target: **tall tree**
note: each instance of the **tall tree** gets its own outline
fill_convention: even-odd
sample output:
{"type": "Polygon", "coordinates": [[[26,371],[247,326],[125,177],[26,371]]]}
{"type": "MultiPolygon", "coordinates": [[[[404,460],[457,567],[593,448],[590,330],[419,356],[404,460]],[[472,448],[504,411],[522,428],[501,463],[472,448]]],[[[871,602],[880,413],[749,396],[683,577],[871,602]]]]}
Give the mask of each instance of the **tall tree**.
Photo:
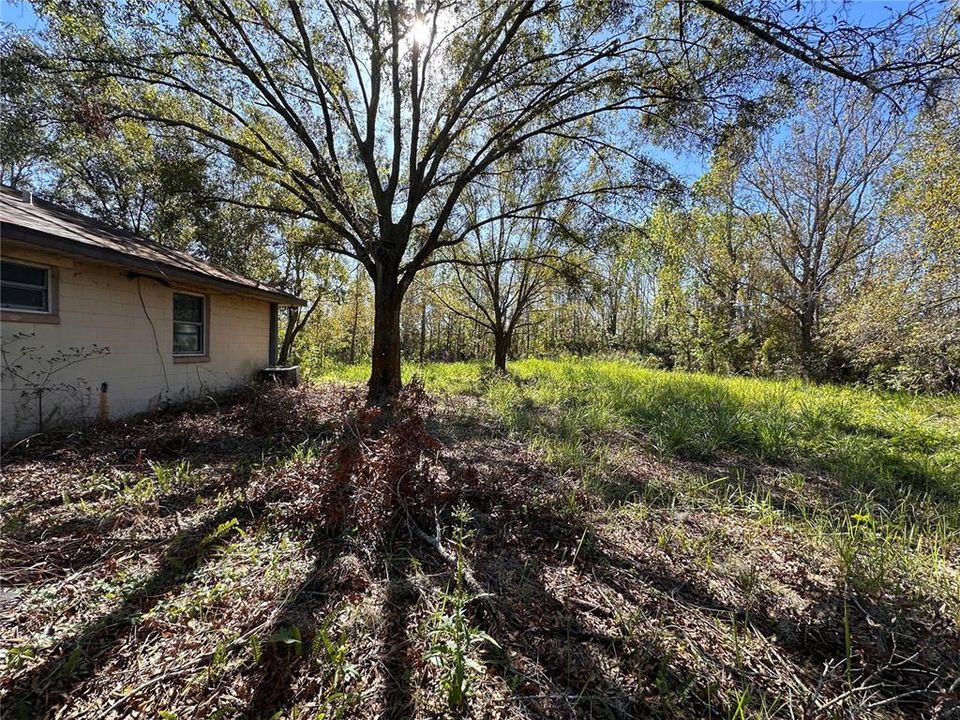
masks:
{"type": "Polygon", "coordinates": [[[745,370],[751,362],[758,328],[755,312],[760,293],[757,286],[762,272],[760,245],[757,229],[757,218],[743,208],[746,185],[743,176],[748,160],[748,142],[743,138],[732,138],[714,153],[709,170],[694,185],[689,221],[689,244],[687,260],[695,274],[697,315],[699,322],[699,349],[705,370],[745,370]]]}
{"type": "Polygon", "coordinates": [[[194,142],[183,127],[155,128],[135,119],[107,120],[83,94],[32,71],[43,52],[23,36],[7,35],[0,46],[0,108],[4,126],[0,181],[30,189],[116,227],[178,249],[186,250],[215,263],[310,299],[307,308],[286,307],[279,357],[282,364],[290,361],[298,338],[320,303],[338,296],[344,268],[323,250],[318,238],[327,228],[265,210],[262,206],[283,190],[194,142]]]}
{"type": "MultiPolygon", "coordinates": [[[[415,276],[447,243],[445,230],[460,211],[463,192],[495,164],[538,138],[560,135],[596,153],[612,155],[627,149],[626,114],[640,114],[647,128],[658,131],[732,118],[742,121],[770,108],[764,100],[782,87],[782,56],[881,91],[917,84],[932,89],[942,68],[956,61],[956,53],[925,50],[920,61],[903,61],[916,48],[904,22],[866,30],[797,14],[791,2],[727,4],[714,2],[599,2],[562,4],[554,0],[416,0],[293,0],[255,3],[242,0],[185,0],[175,3],[124,2],[96,5],[92,13],[71,2],[40,2],[50,24],[50,44],[81,83],[98,89],[108,115],[188,128],[203,144],[251,168],[286,190],[293,201],[270,204],[271,210],[307,218],[327,226],[336,240],[329,248],[359,262],[373,280],[375,312],[370,397],[375,400],[392,394],[400,385],[400,306],[415,276]]],[[[925,9],[940,7],[938,0],[918,0],[925,9]]]]}
{"type": "Polygon", "coordinates": [[[493,340],[494,368],[505,374],[507,358],[516,332],[528,322],[529,309],[540,301],[552,282],[564,273],[573,276],[580,272],[571,256],[571,248],[576,246],[579,228],[574,225],[580,216],[573,200],[549,206],[543,199],[556,197],[566,163],[557,154],[548,152],[546,159],[513,158],[496,166],[490,185],[473,187],[464,192],[462,199],[466,212],[466,226],[450,231],[462,234],[464,239],[452,238],[449,258],[441,258],[450,264],[454,287],[452,292],[438,292],[434,296],[451,311],[483,329],[493,340]]]}
{"type": "Polygon", "coordinates": [[[151,238],[172,247],[186,248],[196,241],[199,229],[216,210],[205,193],[214,167],[210,153],[196,146],[182,129],[155,130],[135,120],[107,121],[99,112],[99,106],[73,87],[56,82],[52,77],[36,73],[36,65],[44,62],[41,49],[25,37],[5,32],[0,40],[0,111],[3,123],[0,180],[9,185],[33,191],[130,232],[151,238]]]}
{"type": "Polygon", "coordinates": [[[885,209],[892,222],[887,241],[878,250],[867,278],[841,307],[831,323],[832,336],[848,350],[853,365],[889,386],[908,389],[953,390],[960,388],[960,206],[960,105],[956,99],[927,109],[916,118],[904,157],[886,179],[889,202],[885,209]]]}
{"type": "Polygon", "coordinates": [[[0,40],[0,182],[16,189],[24,189],[31,179],[35,177],[44,161],[55,149],[48,123],[50,99],[41,84],[36,82],[34,68],[42,61],[42,56],[28,39],[14,35],[4,35],[0,40]]]}
{"type": "Polygon", "coordinates": [[[181,133],[153,135],[142,123],[128,120],[96,129],[76,123],[62,124],[54,137],[57,148],[48,158],[46,191],[51,198],[72,208],[87,212],[112,225],[176,248],[187,248],[203,241],[202,228],[216,209],[206,197],[209,163],[181,133]]]}
{"type": "Polygon", "coordinates": [[[669,365],[687,368],[693,367],[696,331],[692,287],[693,271],[687,260],[689,240],[689,215],[678,208],[668,204],[658,204],[643,229],[656,256],[656,287],[652,311],[654,327],[654,340],[661,355],[665,357],[669,365]]]}
{"type": "Polygon", "coordinates": [[[861,260],[882,240],[881,200],[876,184],[895,151],[900,133],[898,124],[878,106],[838,93],[822,92],[814,100],[804,118],[792,124],[789,136],[781,143],[771,140],[761,144],[755,166],[747,178],[756,199],[755,212],[772,269],[765,291],[794,319],[797,329],[800,358],[807,373],[817,371],[815,345],[820,336],[822,314],[843,273],[854,271],[861,260]]]}

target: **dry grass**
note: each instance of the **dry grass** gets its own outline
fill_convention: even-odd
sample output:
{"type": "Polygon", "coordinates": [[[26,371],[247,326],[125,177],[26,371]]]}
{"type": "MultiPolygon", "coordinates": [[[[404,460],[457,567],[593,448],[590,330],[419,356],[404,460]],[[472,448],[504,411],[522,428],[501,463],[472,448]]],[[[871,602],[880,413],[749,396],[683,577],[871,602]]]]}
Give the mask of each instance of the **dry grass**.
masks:
{"type": "Polygon", "coordinates": [[[19,448],[7,457],[3,475],[2,717],[110,718],[510,717],[954,717],[960,700],[960,614],[941,583],[956,581],[957,547],[948,528],[931,583],[921,582],[920,559],[936,553],[920,547],[906,566],[866,518],[844,535],[826,521],[845,489],[829,474],[729,456],[692,460],[651,454],[630,432],[614,431],[596,441],[591,465],[559,472],[542,442],[534,449],[473,397],[448,397],[427,427],[439,445],[407,460],[409,467],[442,467],[445,489],[430,496],[434,505],[407,512],[400,501],[386,537],[365,531],[355,517],[330,525],[327,513],[304,513],[304,497],[327,485],[327,466],[353,431],[365,463],[384,436],[384,425],[344,422],[351,391],[330,385],[246,396],[19,448]],[[457,666],[457,647],[465,651],[466,702],[451,710],[448,678],[457,666]],[[885,575],[870,586],[863,575],[886,558],[885,575]],[[325,480],[303,483],[309,467],[325,480]]]}

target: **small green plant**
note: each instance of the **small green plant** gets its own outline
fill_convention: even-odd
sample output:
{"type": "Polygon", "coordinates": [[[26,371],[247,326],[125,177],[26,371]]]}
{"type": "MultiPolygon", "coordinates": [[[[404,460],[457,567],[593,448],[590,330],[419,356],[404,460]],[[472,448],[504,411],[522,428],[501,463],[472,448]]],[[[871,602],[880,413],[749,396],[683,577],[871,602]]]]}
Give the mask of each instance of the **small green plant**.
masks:
{"type": "Polygon", "coordinates": [[[69,676],[76,670],[82,658],[82,649],[79,645],[72,650],[64,664],[62,670],[62,674],[69,676]]]}
{"type": "Polygon", "coordinates": [[[731,715],[731,720],[745,720],[749,717],[748,710],[750,706],[752,697],[752,692],[750,688],[746,688],[741,691],[736,691],[736,704],[731,715]]]}
{"type": "Polygon", "coordinates": [[[302,653],[303,644],[301,631],[297,625],[293,625],[280,628],[268,637],[268,642],[276,644],[284,644],[292,647],[295,655],[300,656],[302,653]]]}
{"type": "Polygon", "coordinates": [[[153,473],[156,481],[156,486],[158,490],[165,493],[169,492],[176,487],[188,484],[191,478],[190,463],[186,460],[182,460],[175,464],[167,465],[151,461],[147,461],[153,473]]]}
{"type": "Polygon", "coordinates": [[[348,708],[352,705],[353,696],[347,689],[357,675],[357,668],[347,660],[350,647],[346,629],[342,628],[335,634],[332,629],[337,613],[330,613],[317,631],[311,646],[311,656],[323,656],[330,671],[323,695],[326,710],[317,717],[325,718],[341,718],[346,716],[348,708]]]}
{"type": "Polygon", "coordinates": [[[232,530],[238,527],[239,523],[238,518],[232,518],[229,520],[225,521],[203,538],[200,544],[203,548],[213,543],[227,535],[232,530]]]}
{"type": "Polygon", "coordinates": [[[289,462],[309,462],[317,459],[317,446],[315,441],[309,439],[295,445],[289,456],[289,462]]]}
{"type": "Polygon", "coordinates": [[[261,661],[263,652],[261,639],[256,635],[251,635],[248,641],[249,650],[254,663],[258,665],[261,661]]]}
{"type": "Polygon", "coordinates": [[[6,664],[9,669],[18,670],[36,658],[36,652],[33,647],[25,646],[18,646],[9,649],[6,653],[6,664]]]}
{"type": "Polygon", "coordinates": [[[455,570],[452,588],[448,587],[439,606],[430,618],[429,633],[431,644],[426,656],[428,662],[439,670],[441,683],[449,706],[453,708],[461,707],[469,695],[476,674],[483,673],[483,665],[477,656],[477,651],[486,645],[499,647],[493,638],[471,624],[468,613],[468,606],[476,597],[468,592],[465,581],[464,546],[474,533],[468,527],[472,517],[469,509],[464,503],[455,508],[454,516],[456,520],[453,532],[453,542],[456,552],[455,570]]]}
{"type": "Polygon", "coordinates": [[[847,517],[845,526],[840,528],[834,538],[843,577],[844,584],[865,595],[875,596],[890,590],[892,584],[897,551],[890,536],[874,516],[866,512],[852,514],[847,517]]]}
{"type": "Polygon", "coordinates": [[[752,604],[755,595],[760,585],[760,575],[758,567],[755,563],[751,562],[739,570],[736,576],[736,582],[741,591],[746,597],[749,604],[752,604]]]}
{"type": "Polygon", "coordinates": [[[228,643],[224,641],[219,641],[216,646],[208,669],[209,674],[212,676],[219,672],[227,665],[228,655],[228,643]]]}

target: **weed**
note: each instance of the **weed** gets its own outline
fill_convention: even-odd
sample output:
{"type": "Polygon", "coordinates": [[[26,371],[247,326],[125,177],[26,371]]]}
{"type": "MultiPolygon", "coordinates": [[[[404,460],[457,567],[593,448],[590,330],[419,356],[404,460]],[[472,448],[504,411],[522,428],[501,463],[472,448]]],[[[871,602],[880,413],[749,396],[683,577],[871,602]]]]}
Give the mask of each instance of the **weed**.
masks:
{"type": "Polygon", "coordinates": [[[468,507],[462,504],[455,511],[456,522],[453,532],[453,541],[456,552],[456,562],[452,589],[448,586],[439,606],[430,617],[428,634],[432,643],[425,657],[440,672],[440,681],[450,707],[457,708],[463,705],[472,687],[474,675],[482,673],[483,666],[477,655],[477,651],[486,645],[499,646],[489,635],[471,624],[468,614],[468,606],[476,598],[466,590],[463,552],[465,543],[473,536],[468,526],[472,519],[468,507]]]}
{"type": "Polygon", "coordinates": [[[323,656],[329,671],[323,695],[326,710],[320,716],[324,718],[340,718],[345,716],[354,699],[353,694],[348,691],[349,686],[357,677],[357,668],[347,660],[350,647],[346,631],[343,627],[335,635],[332,628],[338,613],[330,613],[317,630],[311,646],[311,656],[323,656]]]}
{"type": "Polygon", "coordinates": [[[315,460],[318,455],[318,446],[313,440],[306,440],[294,446],[292,451],[289,456],[289,461],[294,462],[309,462],[315,460]]]}
{"type": "Polygon", "coordinates": [[[154,475],[158,490],[164,493],[168,493],[175,488],[187,487],[192,479],[189,460],[181,460],[175,464],[167,465],[150,461],[148,463],[154,475]]]}
{"type": "Polygon", "coordinates": [[[262,642],[257,635],[251,635],[248,641],[248,646],[251,657],[255,665],[257,665],[261,662],[263,654],[262,642]]]}
{"type": "Polygon", "coordinates": [[[36,651],[33,647],[27,646],[17,646],[7,650],[5,656],[6,664],[9,669],[16,670],[23,667],[36,658],[36,651]]]}
{"type": "Polygon", "coordinates": [[[302,634],[298,626],[294,625],[284,626],[279,628],[267,638],[267,642],[274,644],[279,644],[288,646],[292,648],[295,655],[300,656],[302,652],[303,646],[302,634]]]}
{"type": "Polygon", "coordinates": [[[202,539],[200,545],[203,547],[207,546],[226,536],[231,531],[235,529],[239,529],[239,520],[236,518],[232,518],[219,525],[202,539]]]}
{"type": "Polygon", "coordinates": [[[879,527],[874,517],[867,512],[849,515],[845,525],[834,536],[844,584],[865,595],[877,596],[888,590],[893,580],[897,553],[890,535],[884,532],[883,527],[879,527]]]}

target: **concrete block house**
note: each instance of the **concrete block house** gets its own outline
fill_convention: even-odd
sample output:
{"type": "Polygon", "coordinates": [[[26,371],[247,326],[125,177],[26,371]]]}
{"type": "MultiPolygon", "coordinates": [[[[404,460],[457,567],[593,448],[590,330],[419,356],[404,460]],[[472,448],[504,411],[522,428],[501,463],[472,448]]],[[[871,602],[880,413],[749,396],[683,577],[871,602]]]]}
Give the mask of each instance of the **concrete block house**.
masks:
{"type": "Polygon", "coordinates": [[[300,298],[150,241],[123,232],[49,202],[2,187],[0,191],[0,331],[3,346],[0,427],[4,444],[47,428],[126,416],[242,384],[276,361],[278,305],[302,305],[300,298]]]}

